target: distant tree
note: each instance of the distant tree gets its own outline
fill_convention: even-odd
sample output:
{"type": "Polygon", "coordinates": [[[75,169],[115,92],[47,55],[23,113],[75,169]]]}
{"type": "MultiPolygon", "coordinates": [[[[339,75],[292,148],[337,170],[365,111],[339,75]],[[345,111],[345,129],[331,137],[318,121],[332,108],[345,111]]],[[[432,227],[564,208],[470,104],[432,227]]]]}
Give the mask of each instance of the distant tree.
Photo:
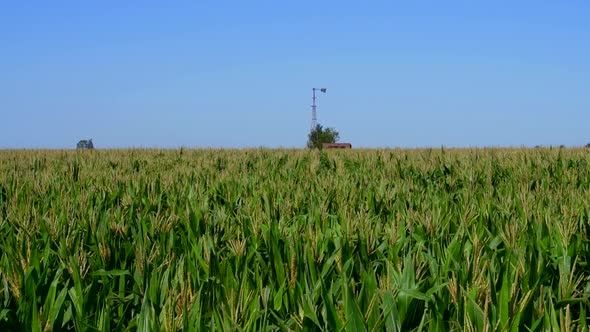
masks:
{"type": "Polygon", "coordinates": [[[92,139],[88,139],[90,140],[82,140],[77,143],[77,149],[94,149],[94,148],[93,144],[92,139]]]}
{"type": "Polygon", "coordinates": [[[590,148],[590,143],[589,143],[585,145],[586,148],[590,148]]]}
{"type": "Polygon", "coordinates": [[[316,148],[321,149],[323,143],[336,143],[339,138],[339,133],[333,128],[323,128],[323,125],[317,124],[316,128],[309,133],[307,145],[308,148],[316,148]]]}

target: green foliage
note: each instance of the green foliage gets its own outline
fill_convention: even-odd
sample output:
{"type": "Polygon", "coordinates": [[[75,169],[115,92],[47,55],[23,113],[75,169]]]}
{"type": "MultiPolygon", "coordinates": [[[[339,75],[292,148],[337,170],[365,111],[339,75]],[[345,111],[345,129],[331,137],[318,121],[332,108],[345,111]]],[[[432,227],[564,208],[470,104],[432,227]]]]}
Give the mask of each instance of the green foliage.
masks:
{"type": "Polygon", "coordinates": [[[585,148],[517,150],[355,150],[351,151],[281,150],[191,150],[173,151],[139,150],[117,151],[0,151],[0,331],[98,330],[185,331],[203,330],[232,331],[320,330],[331,331],[506,331],[587,330],[590,292],[589,199],[590,159],[585,148]]]}
{"type": "Polygon", "coordinates": [[[308,148],[312,148],[321,149],[323,143],[336,143],[339,138],[339,133],[333,128],[323,128],[321,124],[317,124],[316,128],[311,131],[308,136],[308,140],[307,145],[308,148]]]}

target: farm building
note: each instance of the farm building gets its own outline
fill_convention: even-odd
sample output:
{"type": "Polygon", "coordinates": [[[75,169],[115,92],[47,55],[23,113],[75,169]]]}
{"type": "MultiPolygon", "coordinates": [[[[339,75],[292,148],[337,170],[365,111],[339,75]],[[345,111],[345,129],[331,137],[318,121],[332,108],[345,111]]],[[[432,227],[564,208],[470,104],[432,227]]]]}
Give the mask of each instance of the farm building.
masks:
{"type": "Polygon", "coordinates": [[[351,149],[352,147],[353,146],[349,143],[323,143],[322,146],[325,149],[351,149]]]}

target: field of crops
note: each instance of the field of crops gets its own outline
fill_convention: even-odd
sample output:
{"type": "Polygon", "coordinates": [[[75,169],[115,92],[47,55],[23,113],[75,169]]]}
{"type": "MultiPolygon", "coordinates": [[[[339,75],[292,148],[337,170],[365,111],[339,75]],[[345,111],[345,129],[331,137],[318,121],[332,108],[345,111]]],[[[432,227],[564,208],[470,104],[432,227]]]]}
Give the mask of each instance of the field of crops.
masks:
{"type": "Polygon", "coordinates": [[[310,151],[306,150],[202,150],[38,151],[0,151],[0,331],[98,330],[103,331],[195,331],[202,330],[233,331],[297,330],[400,331],[474,330],[479,331],[586,330],[590,306],[589,227],[590,195],[590,151],[582,149],[540,149],[310,151]]]}

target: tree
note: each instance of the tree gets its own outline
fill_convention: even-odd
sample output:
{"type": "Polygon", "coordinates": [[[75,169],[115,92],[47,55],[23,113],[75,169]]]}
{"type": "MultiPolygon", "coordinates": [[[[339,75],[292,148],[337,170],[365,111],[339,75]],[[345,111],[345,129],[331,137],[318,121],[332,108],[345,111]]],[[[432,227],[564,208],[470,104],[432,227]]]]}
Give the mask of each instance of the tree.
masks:
{"type": "Polygon", "coordinates": [[[77,149],[94,149],[94,148],[93,144],[92,139],[88,139],[90,140],[82,140],[77,143],[77,149]]]}
{"type": "Polygon", "coordinates": [[[323,143],[336,143],[339,138],[339,133],[333,128],[323,128],[321,124],[317,124],[316,128],[309,133],[307,145],[308,148],[316,148],[321,149],[323,143]]]}

